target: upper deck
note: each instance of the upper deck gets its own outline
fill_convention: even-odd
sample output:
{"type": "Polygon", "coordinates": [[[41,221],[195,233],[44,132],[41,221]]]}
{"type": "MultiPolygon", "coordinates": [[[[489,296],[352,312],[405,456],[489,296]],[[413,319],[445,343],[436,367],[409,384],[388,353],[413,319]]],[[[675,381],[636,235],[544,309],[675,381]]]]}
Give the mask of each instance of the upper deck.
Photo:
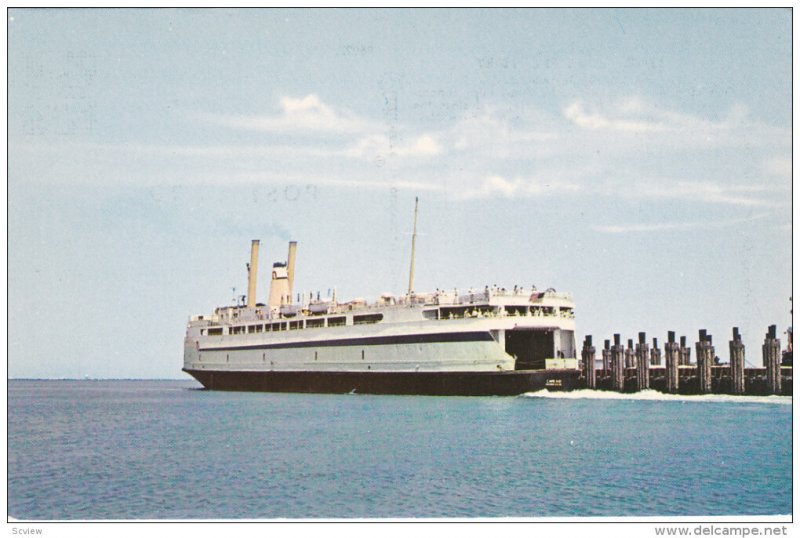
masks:
{"type": "Polygon", "coordinates": [[[209,316],[193,316],[188,324],[190,328],[198,329],[201,336],[218,336],[230,334],[244,334],[387,323],[419,322],[429,320],[455,320],[459,319],[520,317],[535,318],[554,326],[561,326],[563,322],[574,318],[574,306],[570,294],[557,292],[551,288],[545,291],[517,287],[509,289],[486,286],[482,291],[469,290],[461,294],[458,289],[403,296],[383,295],[374,303],[367,303],[362,298],[340,303],[334,299],[320,300],[310,299],[297,304],[285,305],[275,311],[263,305],[250,306],[240,305],[219,307],[209,316]]]}

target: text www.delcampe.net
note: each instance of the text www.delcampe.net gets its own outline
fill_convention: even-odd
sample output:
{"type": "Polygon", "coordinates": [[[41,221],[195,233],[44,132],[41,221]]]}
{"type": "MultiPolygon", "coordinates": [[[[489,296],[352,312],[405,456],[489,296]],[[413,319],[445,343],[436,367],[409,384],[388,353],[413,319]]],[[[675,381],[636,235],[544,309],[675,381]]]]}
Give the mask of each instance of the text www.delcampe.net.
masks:
{"type": "Polygon", "coordinates": [[[656,536],[740,536],[744,537],[749,536],[787,536],[787,526],[769,526],[765,527],[745,526],[727,526],[705,525],[691,526],[657,527],[654,528],[656,536]]]}

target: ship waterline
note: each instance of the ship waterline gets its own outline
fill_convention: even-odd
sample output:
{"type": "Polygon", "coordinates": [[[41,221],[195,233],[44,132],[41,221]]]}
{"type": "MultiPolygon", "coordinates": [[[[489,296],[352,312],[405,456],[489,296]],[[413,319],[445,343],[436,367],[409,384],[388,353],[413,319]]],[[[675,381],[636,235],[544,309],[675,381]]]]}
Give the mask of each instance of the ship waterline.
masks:
{"type": "Polygon", "coordinates": [[[537,371],[469,372],[399,372],[311,371],[265,371],[186,370],[207,389],[214,390],[308,393],[375,394],[458,396],[510,396],[542,390],[571,390],[577,386],[578,376],[575,369],[554,369],[537,371]]]}

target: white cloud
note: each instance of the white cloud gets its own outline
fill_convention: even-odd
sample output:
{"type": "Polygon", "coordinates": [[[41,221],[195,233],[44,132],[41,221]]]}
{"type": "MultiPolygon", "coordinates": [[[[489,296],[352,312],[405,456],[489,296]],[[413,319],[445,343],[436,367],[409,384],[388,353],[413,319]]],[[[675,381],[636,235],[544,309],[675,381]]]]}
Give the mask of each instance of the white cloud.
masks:
{"type": "Polygon", "coordinates": [[[231,115],[201,114],[196,116],[205,121],[233,129],[272,132],[301,132],[305,131],[329,133],[362,133],[375,128],[375,124],[370,121],[344,109],[336,110],[326,104],[314,93],[301,98],[285,97],[280,99],[281,113],[274,115],[231,115]]]}
{"type": "Polygon", "coordinates": [[[362,138],[344,152],[345,156],[372,159],[377,157],[386,158],[390,156],[405,157],[432,157],[441,154],[443,150],[442,146],[434,135],[424,134],[413,138],[407,141],[401,140],[394,140],[382,134],[372,134],[362,138]]]}
{"type": "Polygon", "coordinates": [[[657,224],[635,224],[613,225],[595,225],[591,226],[592,229],[599,232],[615,234],[628,233],[649,232],[675,230],[689,229],[695,226],[695,223],[661,223],[657,224]]]}
{"type": "MultiPolygon", "coordinates": [[[[660,122],[650,119],[610,118],[598,112],[587,113],[581,103],[577,102],[566,107],[564,111],[564,116],[576,125],[582,128],[593,130],[612,130],[639,133],[650,132],[660,132],[666,130],[667,126],[660,122]]],[[[629,104],[620,108],[617,112],[641,112],[641,105],[633,106],[629,104]]]]}
{"type": "Polygon", "coordinates": [[[441,185],[423,181],[407,180],[400,179],[390,182],[364,177],[337,177],[336,172],[325,172],[313,175],[288,176],[282,173],[260,172],[249,172],[234,176],[234,180],[241,183],[282,184],[286,183],[300,185],[313,185],[329,187],[360,189],[385,189],[389,187],[416,192],[435,192],[444,190],[441,185]]]}
{"type": "Polygon", "coordinates": [[[558,181],[545,181],[527,178],[515,178],[510,180],[498,175],[491,175],[483,180],[477,187],[471,188],[467,187],[462,190],[459,197],[463,199],[484,198],[495,196],[502,196],[508,198],[520,196],[524,197],[545,196],[567,193],[574,193],[580,189],[577,185],[558,181]]]}
{"type": "Polygon", "coordinates": [[[511,181],[499,176],[492,176],[484,180],[483,184],[478,189],[468,190],[461,195],[466,198],[475,197],[485,197],[497,194],[510,198],[519,193],[523,186],[520,180],[511,181]]]}
{"type": "Polygon", "coordinates": [[[280,99],[281,106],[286,114],[298,113],[304,113],[312,111],[323,116],[331,117],[335,115],[331,109],[321,101],[316,94],[310,94],[302,98],[284,97],[280,99]]]}
{"type": "Polygon", "coordinates": [[[442,148],[436,138],[430,135],[422,135],[414,140],[402,150],[410,154],[419,155],[432,156],[440,154],[442,152],[442,148]]]}
{"type": "Polygon", "coordinates": [[[537,117],[533,120],[520,117],[513,121],[495,110],[487,108],[479,113],[462,118],[444,134],[450,140],[454,149],[474,154],[486,154],[493,158],[540,155],[551,152],[557,145],[559,137],[552,117],[537,117]]]}
{"type": "Polygon", "coordinates": [[[186,140],[213,140],[211,144],[189,143],[172,145],[95,143],[10,145],[10,163],[23,163],[41,170],[46,164],[51,181],[106,181],[148,183],[176,181],[201,183],[272,182],[287,180],[352,188],[387,184],[415,190],[455,190],[461,199],[553,196],[563,194],[602,197],[624,196],[635,199],[751,207],[781,207],[789,203],[786,194],[791,187],[791,161],[788,131],[754,122],[743,106],[734,106],[718,121],[661,108],[636,97],[609,105],[587,105],[577,99],[564,109],[550,113],[531,107],[484,106],[467,112],[452,123],[421,129],[397,121],[390,126],[325,103],[314,93],[299,97],[285,96],[279,102],[275,114],[264,116],[203,115],[204,129],[187,135],[186,140]],[[265,137],[221,132],[215,126],[222,124],[240,130],[260,130],[288,136],[265,137]]]}
{"type": "Polygon", "coordinates": [[[612,234],[633,233],[642,233],[666,231],[695,229],[700,228],[722,228],[747,223],[766,218],[770,215],[763,213],[748,217],[735,219],[708,221],[674,222],[667,222],[646,224],[640,223],[612,225],[595,225],[590,227],[595,231],[612,234]]]}
{"type": "Polygon", "coordinates": [[[762,196],[775,193],[776,189],[766,184],[723,184],[707,181],[665,180],[644,183],[638,182],[626,193],[635,197],[684,199],[689,201],[755,207],[764,207],[785,205],[783,200],[771,199],[762,196]]]}
{"type": "Polygon", "coordinates": [[[737,148],[772,147],[788,146],[791,142],[790,130],[768,126],[751,117],[747,107],[739,103],[733,104],[725,116],[717,120],[667,109],[647,102],[638,98],[631,98],[609,105],[596,105],[590,109],[582,101],[575,101],[566,106],[562,112],[565,119],[585,132],[594,132],[605,138],[606,146],[630,147],[634,140],[638,143],[645,141],[652,147],[661,146],[665,149],[725,147],[737,148]],[[608,138],[608,132],[618,133],[619,138],[608,138]],[[633,139],[622,135],[635,135],[633,139]]]}
{"type": "Polygon", "coordinates": [[[764,161],[764,169],[767,174],[783,179],[791,180],[792,176],[792,165],[793,165],[791,157],[787,156],[788,157],[773,157],[764,161]]]}

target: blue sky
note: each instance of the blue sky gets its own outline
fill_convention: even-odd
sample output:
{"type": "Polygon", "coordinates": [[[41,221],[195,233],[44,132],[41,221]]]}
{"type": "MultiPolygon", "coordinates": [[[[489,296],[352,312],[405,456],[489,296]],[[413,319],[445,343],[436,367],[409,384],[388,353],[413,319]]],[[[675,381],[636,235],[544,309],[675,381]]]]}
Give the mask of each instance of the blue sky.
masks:
{"type": "MultiPolygon", "coordinates": [[[[751,364],[761,365],[760,344],[770,323],[784,330],[791,322],[791,11],[787,9],[385,10],[23,10],[8,11],[9,131],[9,376],[20,377],[181,377],[182,337],[188,315],[208,312],[245,290],[250,239],[262,240],[261,268],[285,258],[288,240],[299,241],[296,286],[305,290],[337,289],[340,297],[375,297],[386,290],[401,294],[406,287],[414,196],[420,197],[416,290],[490,285],[551,287],[574,294],[579,339],[590,333],[600,342],[618,331],[626,340],[642,330],[663,342],[669,329],[696,340],[698,329],[708,329],[724,359],[732,326],[741,327],[751,364]]],[[[259,294],[267,297],[266,271],[262,271],[259,294]]]]}

